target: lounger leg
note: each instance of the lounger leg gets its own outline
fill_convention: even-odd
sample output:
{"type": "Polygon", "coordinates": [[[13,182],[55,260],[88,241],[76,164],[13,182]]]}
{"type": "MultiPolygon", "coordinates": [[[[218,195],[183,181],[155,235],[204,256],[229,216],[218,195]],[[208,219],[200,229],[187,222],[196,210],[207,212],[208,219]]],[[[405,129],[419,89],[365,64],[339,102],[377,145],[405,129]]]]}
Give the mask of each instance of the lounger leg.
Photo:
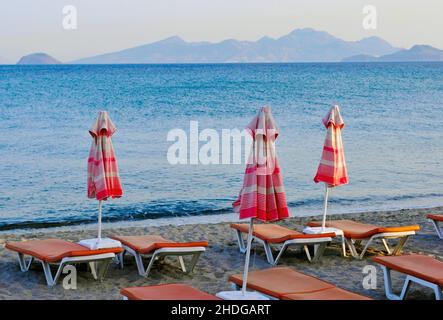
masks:
{"type": "Polygon", "coordinates": [[[55,284],[55,282],[52,276],[51,269],[49,264],[45,262],[42,262],[42,265],[44,272],[48,287],[53,287],[55,284]]]}
{"type": "Polygon", "coordinates": [[[363,249],[358,257],[359,259],[363,259],[364,256],[370,245],[373,241],[374,240],[374,236],[370,238],[367,242],[363,249]]]}
{"type": "Polygon", "coordinates": [[[246,252],[246,248],[244,240],[242,236],[242,234],[239,230],[235,230],[236,232],[236,236],[239,247],[239,251],[242,253],[244,253],[246,252]]]}
{"type": "Polygon", "coordinates": [[[345,241],[349,248],[351,252],[351,255],[355,258],[359,259],[360,258],[355,247],[353,241],[352,243],[352,239],[345,238],[345,241]]]}
{"type": "Polygon", "coordinates": [[[442,292],[440,288],[439,287],[435,287],[434,289],[436,300],[443,300],[442,292]]]}
{"type": "Polygon", "coordinates": [[[191,273],[192,273],[199,258],[201,254],[201,252],[198,252],[194,254],[191,261],[189,265],[189,269],[188,272],[191,273]]]}
{"type": "Polygon", "coordinates": [[[272,252],[272,250],[268,242],[263,242],[264,248],[268,263],[272,265],[276,264],[275,263],[274,258],[272,252]]]}
{"type": "Polygon", "coordinates": [[[118,265],[119,265],[120,270],[121,269],[123,269],[123,262],[125,251],[124,249],[121,253],[116,254],[114,258],[113,257],[113,262],[118,265]]]}
{"type": "Polygon", "coordinates": [[[347,257],[346,250],[345,238],[342,234],[341,236],[341,241],[342,251],[343,257],[347,257]]]}
{"type": "Polygon", "coordinates": [[[400,239],[397,245],[392,253],[392,255],[399,255],[404,246],[406,242],[409,237],[410,236],[405,236],[401,238],[400,239]]]}
{"type": "Polygon", "coordinates": [[[384,247],[388,254],[390,255],[392,254],[390,249],[387,243],[386,239],[382,238],[381,240],[384,247]]]}
{"type": "Polygon", "coordinates": [[[22,272],[27,272],[29,270],[30,266],[32,263],[34,258],[32,256],[27,263],[25,257],[22,253],[18,253],[18,259],[20,268],[22,272]]]}
{"type": "MultiPolygon", "coordinates": [[[[283,254],[284,254],[288,247],[289,246],[285,243],[284,243],[280,251],[275,259],[273,263],[273,265],[277,265],[279,260],[283,254]]],[[[271,251],[271,255],[272,257],[272,253],[271,251]]]]}
{"type": "Polygon", "coordinates": [[[410,280],[409,276],[407,276],[404,283],[400,296],[400,300],[404,300],[409,290],[411,281],[410,280]]]}
{"type": "Polygon", "coordinates": [[[437,234],[440,239],[443,239],[443,227],[442,229],[439,225],[439,222],[435,221],[436,220],[431,220],[431,221],[433,224],[435,228],[437,234]]]}
{"type": "Polygon", "coordinates": [[[312,262],[316,262],[320,259],[324,252],[326,247],[326,243],[323,243],[316,245],[316,248],[313,259],[309,261],[312,262]]]}
{"type": "Polygon", "coordinates": [[[179,260],[180,267],[185,274],[187,272],[186,269],[186,268],[183,257],[182,256],[178,256],[178,262],[179,260]]]}
{"type": "MultiPolygon", "coordinates": [[[[139,269],[139,274],[145,277],[149,277],[148,276],[153,265],[157,258],[157,252],[154,252],[150,260],[147,269],[146,267],[146,271],[144,270],[143,269],[143,264],[141,256],[138,254],[137,254],[140,258],[141,264],[140,262],[141,269],[139,269]]],[[[137,264],[138,266],[138,263],[137,264]]]]}
{"type": "Polygon", "coordinates": [[[96,281],[98,279],[97,272],[97,263],[93,261],[92,261],[90,262],[89,263],[89,268],[90,266],[91,273],[96,281]]]}
{"type": "Polygon", "coordinates": [[[101,261],[99,268],[98,266],[98,270],[97,279],[95,280],[103,281],[108,270],[110,264],[112,260],[113,259],[107,259],[103,261],[101,261]]]}
{"type": "MultiPolygon", "coordinates": [[[[134,253],[134,256],[136,263],[139,275],[143,276],[147,276],[146,272],[145,271],[143,262],[142,257],[139,253],[134,253]]],[[[155,259],[155,258],[154,254],[151,258],[148,269],[150,269],[151,266],[155,259]]],[[[148,270],[147,271],[148,273],[148,270]]]]}
{"type": "Polygon", "coordinates": [[[384,276],[385,287],[385,291],[386,297],[390,300],[401,300],[401,297],[393,293],[392,283],[391,274],[391,270],[389,269],[385,266],[381,266],[383,270],[384,276]]]}
{"type": "Polygon", "coordinates": [[[123,250],[122,252],[117,255],[118,256],[118,260],[120,269],[123,269],[124,267],[124,256],[126,252],[126,250],[123,250]]]}
{"type": "Polygon", "coordinates": [[[306,245],[304,245],[303,248],[307,257],[308,261],[311,262],[312,260],[311,253],[310,255],[309,247],[306,245]]]}

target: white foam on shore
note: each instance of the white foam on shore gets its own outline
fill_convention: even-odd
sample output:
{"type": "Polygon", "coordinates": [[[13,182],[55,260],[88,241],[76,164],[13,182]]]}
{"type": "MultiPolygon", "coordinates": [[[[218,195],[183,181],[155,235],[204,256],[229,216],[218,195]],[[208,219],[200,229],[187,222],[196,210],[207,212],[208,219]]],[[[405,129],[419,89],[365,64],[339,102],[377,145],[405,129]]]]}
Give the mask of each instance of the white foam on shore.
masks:
{"type": "MultiPolygon", "coordinates": [[[[110,229],[114,229],[140,227],[155,227],[171,225],[176,226],[184,225],[203,224],[231,223],[236,222],[246,222],[239,219],[238,213],[225,213],[227,214],[186,216],[182,217],[172,217],[151,219],[113,222],[102,223],[103,230],[110,229]]],[[[405,207],[383,207],[377,210],[372,210],[369,208],[356,208],[352,209],[348,208],[344,211],[336,208],[331,208],[327,214],[355,214],[376,213],[388,211],[414,210],[417,209],[428,209],[431,211],[436,208],[441,209],[443,205],[440,201],[431,205],[421,205],[405,207]]],[[[0,234],[15,234],[17,235],[24,234],[58,232],[82,230],[96,230],[98,224],[94,223],[69,226],[63,226],[46,228],[32,229],[20,229],[0,231],[0,234]]],[[[295,213],[292,207],[290,214],[290,218],[317,217],[321,216],[321,209],[317,210],[305,210],[302,215],[299,211],[295,213]]]]}
{"type": "MultiPolygon", "coordinates": [[[[102,227],[105,232],[108,229],[142,227],[156,227],[160,226],[173,225],[206,224],[213,224],[225,222],[236,222],[240,221],[237,213],[230,213],[226,214],[193,216],[162,218],[141,220],[125,221],[112,222],[102,223],[102,227]]],[[[97,229],[97,223],[93,223],[89,224],[84,224],[69,226],[65,226],[34,229],[21,229],[0,231],[0,234],[21,234],[55,232],[61,231],[92,230],[97,229]]]]}

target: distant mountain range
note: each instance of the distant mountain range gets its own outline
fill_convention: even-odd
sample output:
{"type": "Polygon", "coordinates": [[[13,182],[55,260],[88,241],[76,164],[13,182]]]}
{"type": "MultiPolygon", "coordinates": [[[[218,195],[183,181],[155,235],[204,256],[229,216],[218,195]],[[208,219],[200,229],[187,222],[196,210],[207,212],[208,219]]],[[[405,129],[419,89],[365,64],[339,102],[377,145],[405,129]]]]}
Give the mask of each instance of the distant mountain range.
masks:
{"type": "Polygon", "coordinates": [[[35,53],[33,54],[27,55],[21,58],[17,63],[19,65],[37,65],[46,64],[44,65],[53,64],[61,64],[61,61],[60,61],[45,53],[35,53]]]}
{"type": "Polygon", "coordinates": [[[346,58],[341,61],[346,62],[395,62],[428,61],[443,61],[443,50],[437,49],[431,46],[427,45],[416,45],[408,50],[404,49],[390,54],[384,55],[377,57],[370,55],[363,54],[350,57],[346,58]]]}
{"type": "MultiPolygon", "coordinates": [[[[206,42],[188,42],[176,36],[156,42],[118,51],[67,62],[71,64],[133,64],[156,63],[245,63],[276,62],[357,62],[406,61],[443,61],[443,51],[426,45],[417,45],[408,50],[394,47],[386,41],[378,37],[371,37],[356,41],[346,41],[338,38],[326,32],[316,30],[309,28],[295,30],[284,36],[277,38],[264,37],[257,41],[240,41],[232,39],[216,43],[206,42]]],[[[61,62],[45,53],[38,53],[22,57],[17,64],[57,64],[61,62]]]]}
{"type": "Polygon", "coordinates": [[[333,36],[326,32],[307,29],[297,29],[287,35],[275,39],[268,37],[264,37],[255,42],[251,41],[226,40],[218,43],[202,42],[187,42],[179,37],[173,37],[153,43],[119,51],[81,59],[70,62],[78,64],[110,64],[145,63],[221,63],[256,62],[322,62],[339,61],[347,57],[359,54],[365,54],[378,56],[393,53],[401,49],[392,46],[381,38],[375,37],[366,38],[358,41],[346,41],[333,36]]]}

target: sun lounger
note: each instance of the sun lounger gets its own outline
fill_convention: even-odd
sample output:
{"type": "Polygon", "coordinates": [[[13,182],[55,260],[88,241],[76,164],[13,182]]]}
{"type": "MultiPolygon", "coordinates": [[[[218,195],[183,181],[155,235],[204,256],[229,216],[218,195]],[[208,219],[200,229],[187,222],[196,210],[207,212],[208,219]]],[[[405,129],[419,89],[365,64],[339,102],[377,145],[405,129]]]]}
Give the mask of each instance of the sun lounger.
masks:
{"type": "Polygon", "coordinates": [[[443,239],[443,226],[442,228],[439,224],[441,221],[443,224],[443,215],[432,214],[428,214],[427,217],[433,224],[436,230],[437,234],[440,239],[443,239]]]}
{"type": "MultiPolygon", "coordinates": [[[[345,241],[349,248],[353,257],[355,258],[362,259],[373,241],[377,239],[380,239],[388,254],[393,255],[399,255],[405,243],[409,236],[414,235],[420,229],[418,225],[391,227],[382,227],[370,224],[361,223],[350,220],[335,220],[326,222],[326,227],[331,227],[343,230],[345,241]],[[397,246],[392,250],[389,248],[386,239],[399,239],[397,246]],[[361,245],[363,241],[367,242],[359,254],[356,247],[357,246],[361,245]]],[[[315,227],[321,226],[321,222],[313,221],[308,224],[308,226],[315,227]]]]}
{"type": "Polygon", "coordinates": [[[373,260],[382,266],[384,272],[385,290],[387,298],[391,300],[403,300],[406,296],[410,286],[411,282],[413,282],[433,289],[437,300],[442,300],[443,278],[443,262],[439,261],[432,257],[423,255],[413,254],[408,255],[385,257],[374,257],[373,260]],[[400,295],[394,294],[392,287],[391,272],[392,270],[407,275],[402,289],[400,295]]]}
{"type": "MultiPolygon", "coordinates": [[[[332,284],[299,272],[287,267],[276,267],[267,269],[249,272],[247,287],[251,290],[256,291],[272,299],[289,300],[370,300],[372,299],[338,288],[332,284]]],[[[230,276],[229,281],[233,283],[235,287],[241,287],[243,276],[242,274],[230,276]]]]}
{"type": "MultiPolygon", "coordinates": [[[[299,246],[303,247],[309,261],[314,262],[318,260],[321,257],[326,246],[332,239],[335,235],[334,233],[318,234],[304,234],[297,231],[274,224],[259,224],[254,225],[253,236],[253,240],[261,243],[264,247],[267,260],[271,265],[276,265],[283,254],[291,246],[299,246]],[[271,245],[282,245],[280,250],[275,260],[273,255],[271,245]],[[311,257],[309,250],[308,245],[314,245],[314,257],[311,257]]],[[[231,228],[235,230],[239,246],[240,252],[245,253],[246,251],[245,242],[242,236],[243,233],[248,235],[249,228],[249,224],[231,224],[231,228]]]]}
{"type": "Polygon", "coordinates": [[[121,248],[109,248],[105,249],[91,250],[85,247],[75,243],[58,239],[46,239],[42,240],[33,240],[18,242],[10,242],[6,243],[5,248],[15,252],[18,254],[19,265],[22,272],[28,271],[31,265],[34,260],[41,261],[48,286],[53,287],[59,278],[65,266],[80,263],[89,263],[94,278],[101,280],[104,276],[111,261],[118,254],[124,250],[121,248]],[[57,264],[59,265],[55,275],[53,277],[50,266],[52,264],[57,264]],[[31,257],[26,262],[26,256],[31,257]],[[101,266],[97,269],[99,262],[101,266]]]}
{"type": "Polygon", "coordinates": [[[155,261],[158,259],[162,260],[167,256],[177,256],[179,261],[180,266],[183,272],[192,272],[200,256],[208,245],[207,241],[191,242],[175,242],[156,235],[149,235],[145,236],[114,236],[112,238],[121,242],[124,250],[123,252],[119,254],[119,260],[121,268],[123,268],[124,254],[128,253],[134,256],[137,266],[139,274],[144,277],[147,277],[155,261]],[[188,255],[192,255],[192,259],[187,269],[184,263],[183,257],[188,255]],[[142,258],[142,256],[146,256],[151,257],[147,268],[145,269],[142,258]]]}
{"type": "Polygon", "coordinates": [[[187,285],[181,284],[162,284],[160,285],[156,285],[136,287],[123,288],[120,292],[125,300],[192,300],[196,301],[203,300],[221,300],[214,296],[199,290],[187,285]]]}

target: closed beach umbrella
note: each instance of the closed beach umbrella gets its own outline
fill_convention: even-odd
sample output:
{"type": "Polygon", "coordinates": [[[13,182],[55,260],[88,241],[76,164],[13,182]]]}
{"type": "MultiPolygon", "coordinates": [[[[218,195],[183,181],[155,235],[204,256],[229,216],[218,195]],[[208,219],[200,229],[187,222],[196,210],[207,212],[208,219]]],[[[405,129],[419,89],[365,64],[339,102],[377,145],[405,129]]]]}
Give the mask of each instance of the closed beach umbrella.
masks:
{"type": "Polygon", "coordinates": [[[322,228],[325,229],[328,199],[330,188],[349,183],[344,152],[341,132],[344,126],[344,122],[340,114],[339,105],[334,105],[323,120],[323,123],[327,130],[326,137],[324,143],[322,155],[315,178],[314,179],[315,183],[321,182],[325,183],[324,213],[323,215],[322,228]]]}
{"type": "Polygon", "coordinates": [[[111,138],[116,130],[116,128],[108,115],[107,111],[100,111],[98,117],[89,131],[93,139],[88,159],[88,172],[87,193],[88,197],[99,201],[98,218],[98,243],[101,239],[101,227],[102,201],[111,198],[116,198],[121,197],[123,193],[118,171],[117,160],[116,160],[111,138]]]}
{"type": "Polygon", "coordinates": [[[233,204],[234,210],[239,213],[241,219],[250,219],[249,231],[247,241],[247,247],[242,290],[244,296],[246,293],[246,289],[252,238],[252,234],[254,219],[265,221],[275,221],[289,217],[289,215],[282,178],[275,149],[275,141],[279,134],[278,129],[269,107],[263,107],[255,118],[250,123],[247,128],[253,139],[251,154],[246,169],[244,177],[243,185],[238,198],[233,204]]]}

